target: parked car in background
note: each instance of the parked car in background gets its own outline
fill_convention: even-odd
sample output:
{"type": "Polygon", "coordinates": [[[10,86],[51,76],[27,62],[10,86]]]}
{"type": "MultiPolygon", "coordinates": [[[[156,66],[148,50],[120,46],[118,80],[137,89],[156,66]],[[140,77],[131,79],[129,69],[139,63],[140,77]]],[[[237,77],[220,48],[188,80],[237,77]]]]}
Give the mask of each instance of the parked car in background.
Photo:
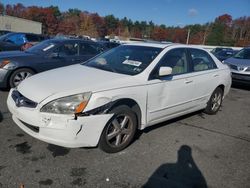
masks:
{"type": "Polygon", "coordinates": [[[230,67],[232,74],[232,78],[234,82],[238,82],[250,84],[250,47],[248,47],[241,50],[232,57],[228,59],[224,60],[224,63],[228,65],[230,67]]]}
{"type": "Polygon", "coordinates": [[[0,51],[8,51],[21,50],[22,48],[22,46],[24,50],[25,49],[23,46],[27,44],[28,42],[29,46],[31,46],[48,38],[42,35],[27,33],[15,33],[11,32],[4,35],[0,36],[0,51]]]}
{"type": "Polygon", "coordinates": [[[51,69],[70,65],[80,63],[85,61],[101,52],[101,48],[98,44],[94,42],[81,40],[71,39],[51,39],[42,42],[32,47],[25,51],[21,51],[3,52],[0,53],[0,87],[16,87],[22,81],[33,74],[37,73],[51,69]]]}
{"type": "Polygon", "coordinates": [[[68,147],[83,147],[98,146],[103,150],[110,153],[120,151],[131,143],[137,129],[142,130],[149,126],[192,112],[203,109],[209,114],[218,113],[224,97],[229,91],[231,84],[231,75],[229,67],[223,64],[210,53],[200,48],[176,44],[135,43],[122,45],[105,52],[93,58],[82,64],[74,65],[41,73],[25,80],[17,88],[10,91],[7,103],[9,109],[16,124],[27,133],[36,138],[52,144],[68,147]]]}
{"type": "Polygon", "coordinates": [[[104,41],[98,41],[99,44],[102,45],[104,50],[108,50],[113,48],[119,46],[120,44],[116,42],[104,41]]]}
{"type": "Polygon", "coordinates": [[[226,47],[218,47],[214,48],[211,52],[211,53],[215,54],[222,50],[234,50],[232,48],[226,47]]]}
{"type": "Polygon", "coordinates": [[[223,49],[221,50],[216,53],[214,53],[215,56],[221,61],[222,61],[228,58],[233,56],[235,53],[235,51],[231,49],[223,49]]]}
{"type": "Polygon", "coordinates": [[[4,30],[0,30],[0,36],[5,34],[10,33],[10,31],[4,30]]]}

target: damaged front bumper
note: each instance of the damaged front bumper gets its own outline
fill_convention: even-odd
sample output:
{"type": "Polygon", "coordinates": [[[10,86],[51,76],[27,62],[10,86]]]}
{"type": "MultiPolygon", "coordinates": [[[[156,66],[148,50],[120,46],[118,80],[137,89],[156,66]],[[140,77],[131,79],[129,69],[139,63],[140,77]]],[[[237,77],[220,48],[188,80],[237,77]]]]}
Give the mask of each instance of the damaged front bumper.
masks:
{"type": "Polygon", "coordinates": [[[91,113],[85,114],[76,118],[71,115],[61,115],[46,113],[42,113],[36,108],[17,107],[10,94],[7,101],[8,108],[12,114],[13,121],[24,131],[28,134],[40,140],[53,144],[65,147],[73,148],[80,147],[93,147],[97,146],[101,135],[104,128],[107,123],[114,114],[108,114],[100,113],[102,114],[95,113],[91,113]]]}

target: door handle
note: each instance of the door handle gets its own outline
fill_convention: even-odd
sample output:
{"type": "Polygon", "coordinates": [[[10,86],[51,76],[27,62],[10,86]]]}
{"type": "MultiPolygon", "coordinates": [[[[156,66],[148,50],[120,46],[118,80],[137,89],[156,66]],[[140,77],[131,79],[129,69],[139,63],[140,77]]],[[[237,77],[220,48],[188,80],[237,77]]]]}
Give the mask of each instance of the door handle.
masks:
{"type": "Polygon", "coordinates": [[[193,82],[193,80],[185,80],[185,84],[189,84],[193,82]]]}

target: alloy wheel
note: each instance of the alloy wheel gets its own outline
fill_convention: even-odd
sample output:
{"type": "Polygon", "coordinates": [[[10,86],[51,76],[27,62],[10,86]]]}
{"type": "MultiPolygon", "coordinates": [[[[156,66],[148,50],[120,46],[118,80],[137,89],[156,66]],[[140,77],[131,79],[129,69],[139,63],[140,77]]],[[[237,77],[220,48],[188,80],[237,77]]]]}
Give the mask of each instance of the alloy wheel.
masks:
{"type": "Polygon", "coordinates": [[[217,92],[217,94],[216,92],[212,98],[211,104],[212,106],[212,111],[217,111],[220,107],[222,100],[222,96],[220,92],[217,92]]]}
{"type": "Polygon", "coordinates": [[[108,144],[112,147],[117,148],[115,147],[120,147],[128,142],[129,139],[133,133],[133,122],[130,116],[123,114],[119,114],[112,120],[107,129],[106,134],[106,139],[108,144]]]}
{"type": "Polygon", "coordinates": [[[18,86],[22,81],[32,75],[30,72],[22,71],[23,72],[19,72],[15,75],[13,80],[14,86],[18,86]]]}

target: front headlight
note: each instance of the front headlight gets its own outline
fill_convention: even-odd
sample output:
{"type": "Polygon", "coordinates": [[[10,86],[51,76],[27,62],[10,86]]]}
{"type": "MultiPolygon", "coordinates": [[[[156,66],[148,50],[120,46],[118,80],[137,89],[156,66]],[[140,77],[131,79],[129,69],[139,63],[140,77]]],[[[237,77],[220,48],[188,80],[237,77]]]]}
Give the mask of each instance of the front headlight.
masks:
{"type": "Polygon", "coordinates": [[[17,63],[9,60],[4,60],[0,61],[0,68],[3,68],[8,70],[12,70],[16,68],[17,67],[17,63]]]}
{"type": "Polygon", "coordinates": [[[0,62],[0,68],[3,68],[11,62],[8,60],[4,60],[0,62]]]}
{"type": "Polygon", "coordinates": [[[82,112],[85,108],[91,96],[91,92],[86,92],[88,93],[79,94],[61,98],[54,100],[48,103],[42,107],[40,111],[42,112],[58,114],[77,114],[82,112]]]}

